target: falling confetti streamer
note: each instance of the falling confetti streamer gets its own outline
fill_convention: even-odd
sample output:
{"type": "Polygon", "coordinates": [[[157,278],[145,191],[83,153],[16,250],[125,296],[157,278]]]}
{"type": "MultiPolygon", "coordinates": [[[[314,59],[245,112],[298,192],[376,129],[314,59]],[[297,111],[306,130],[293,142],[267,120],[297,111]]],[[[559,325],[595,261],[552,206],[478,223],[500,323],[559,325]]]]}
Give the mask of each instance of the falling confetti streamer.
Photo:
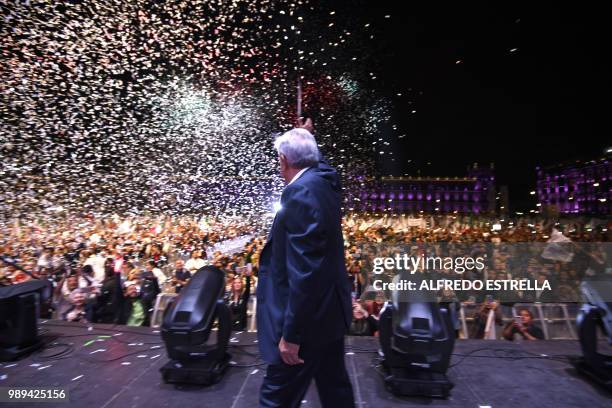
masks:
{"type": "Polygon", "coordinates": [[[282,188],[272,144],[272,134],[289,129],[295,121],[295,83],[301,81],[303,111],[315,118],[318,142],[327,158],[343,172],[347,187],[359,176],[373,174],[373,158],[378,152],[367,143],[378,133],[377,125],[389,121],[388,103],[366,85],[378,77],[365,66],[372,39],[367,25],[336,10],[315,11],[310,1],[172,1],[160,2],[114,0],[67,3],[42,1],[1,4],[0,40],[2,55],[0,91],[0,213],[7,224],[16,217],[58,218],[71,214],[204,214],[217,217],[236,216],[257,220],[270,211],[282,188]]]}

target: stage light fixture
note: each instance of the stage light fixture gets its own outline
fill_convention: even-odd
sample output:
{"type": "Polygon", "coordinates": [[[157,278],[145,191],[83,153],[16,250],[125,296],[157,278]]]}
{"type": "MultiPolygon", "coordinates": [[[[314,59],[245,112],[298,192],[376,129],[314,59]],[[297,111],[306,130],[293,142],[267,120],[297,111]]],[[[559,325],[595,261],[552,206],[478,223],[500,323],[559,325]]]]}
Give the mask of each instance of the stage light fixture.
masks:
{"type": "Polygon", "coordinates": [[[231,357],[227,351],[231,331],[230,312],[222,297],[225,287],[225,279],[224,274],[220,269],[213,266],[206,266],[198,270],[195,274],[181,291],[179,296],[169,305],[165,312],[161,329],[161,333],[171,360],[161,369],[163,380],[167,383],[184,383],[206,385],[217,383],[222,377],[231,357]],[[216,319],[218,325],[214,343],[208,344],[209,337],[216,319]]]}
{"type": "Polygon", "coordinates": [[[40,314],[40,304],[51,296],[52,288],[50,282],[45,280],[32,280],[4,287],[0,287],[0,361],[11,361],[30,353],[40,348],[43,344],[38,333],[38,318],[40,314]]]}
{"type": "Polygon", "coordinates": [[[612,281],[584,281],[580,286],[586,303],[582,307],[577,317],[577,327],[583,356],[572,361],[576,369],[610,391],[612,391],[612,355],[606,355],[598,352],[598,343],[597,328],[599,327],[607,338],[608,343],[612,345],[612,301],[612,281]]]}
{"type": "MultiPolygon", "coordinates": [[[[387,388],[397,396],[422,396],[446,398],[453,386],[446,375],[455,341],[455,334],[449,309],[440,305],[423,292],[409,292],[403,291],[401,296],[394,290],[392,300],[388,301],[380,315],[379,334],[381,349],[384,359],[382,364],[387,388]]],[[[401,275],[396,275],[393,280],[399,280],[401,275]]]]}

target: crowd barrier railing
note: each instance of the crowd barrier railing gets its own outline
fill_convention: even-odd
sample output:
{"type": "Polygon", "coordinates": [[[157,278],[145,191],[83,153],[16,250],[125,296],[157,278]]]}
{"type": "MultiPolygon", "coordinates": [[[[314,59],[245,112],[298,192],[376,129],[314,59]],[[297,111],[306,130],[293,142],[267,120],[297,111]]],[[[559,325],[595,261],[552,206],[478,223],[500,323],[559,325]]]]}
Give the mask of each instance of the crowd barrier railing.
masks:
{"type": "MultiPolygon", "coordinates": [[[[575,326],[576,322],[576,318],[580,305],[576,303],[515,303],[513,306],[499,305],[499,311],[501,315],[502,328],[513,321],[514,317],[518,315],[520,310],[525,309],[530,310],[534,318],[534,322],[543,330],[545,340],[576,340],[577,336],[575,326]]],[[[476,323],[475,316],[481,305],[470,303],[462,303],[459,314],[460,339],[471,339],[470,330],[476,323]]],[[[495,312],[489,311],[485,325],[485,339],[502,339],[502,330],[498,330],[499,326],[495,324],[495,312]]]]}
{"type": "Polygon", "coordinates": [[[175,293],[161,293],[157,296],[153,312],[151,319],[151,327],[158,328],[161,326],[163,318],[164,313],[169,303],[178,295],[175,293]]]}
{"type": "MultiPolygon", "coordinates": [[[[516,317],[521,309],[530,310],[534,317],[534,321],[542,330],[546,340],[576,340],[577,336],[575,327],[577,314],[580,305],[576,303],[517,303],[511,306],[500,305],[502,326],[496,325],[495,312],[491,310],[487,315],[484,339],[501,339],[503,328],[516,317]]],[[[476,322],[474,317],[481,305],[472,303],[462,303],[458,313],[459,323],[459,339],[471,339],[470,330],[476,322]]],[[[161,326],[164,312],[170,301],[176,297],[176,293],[160,293],[157,297],[151,320],[151,326],[157,328],[161,326]]],[[[249,302],[247,312],[247,331],[256,333],[256,316],[257,300],[254,295],[249,302]]]]}

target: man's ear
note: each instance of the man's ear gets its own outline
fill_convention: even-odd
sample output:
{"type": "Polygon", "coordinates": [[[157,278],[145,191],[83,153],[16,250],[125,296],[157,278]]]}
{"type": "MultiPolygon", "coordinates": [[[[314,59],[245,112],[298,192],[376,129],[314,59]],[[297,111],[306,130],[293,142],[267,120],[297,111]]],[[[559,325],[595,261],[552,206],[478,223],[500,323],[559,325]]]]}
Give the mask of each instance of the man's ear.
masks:
{"type": "Polygon", "coordinates": [[[279,154],[279,159],[281,166],[281,168],[287,168],[288,166],[288,164],[286,156],[282,154],[279,154]]]}

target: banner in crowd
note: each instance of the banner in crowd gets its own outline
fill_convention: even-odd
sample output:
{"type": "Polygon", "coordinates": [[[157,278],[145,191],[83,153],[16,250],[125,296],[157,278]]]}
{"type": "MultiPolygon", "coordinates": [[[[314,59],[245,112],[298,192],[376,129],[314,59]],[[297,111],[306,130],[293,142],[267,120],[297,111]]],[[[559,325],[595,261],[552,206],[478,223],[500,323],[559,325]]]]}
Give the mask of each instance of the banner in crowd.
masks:
{"type": "Polygon", "coordinates": [[[207,249],[207,255],[209,259],[212,259],[215,252],[219,252],[225,255],[230,255],[242,251],[245,247],[248,242],[253,239],[254,235],[243,235],[235,238],[222,241],[215,244],[207,249]]]}

